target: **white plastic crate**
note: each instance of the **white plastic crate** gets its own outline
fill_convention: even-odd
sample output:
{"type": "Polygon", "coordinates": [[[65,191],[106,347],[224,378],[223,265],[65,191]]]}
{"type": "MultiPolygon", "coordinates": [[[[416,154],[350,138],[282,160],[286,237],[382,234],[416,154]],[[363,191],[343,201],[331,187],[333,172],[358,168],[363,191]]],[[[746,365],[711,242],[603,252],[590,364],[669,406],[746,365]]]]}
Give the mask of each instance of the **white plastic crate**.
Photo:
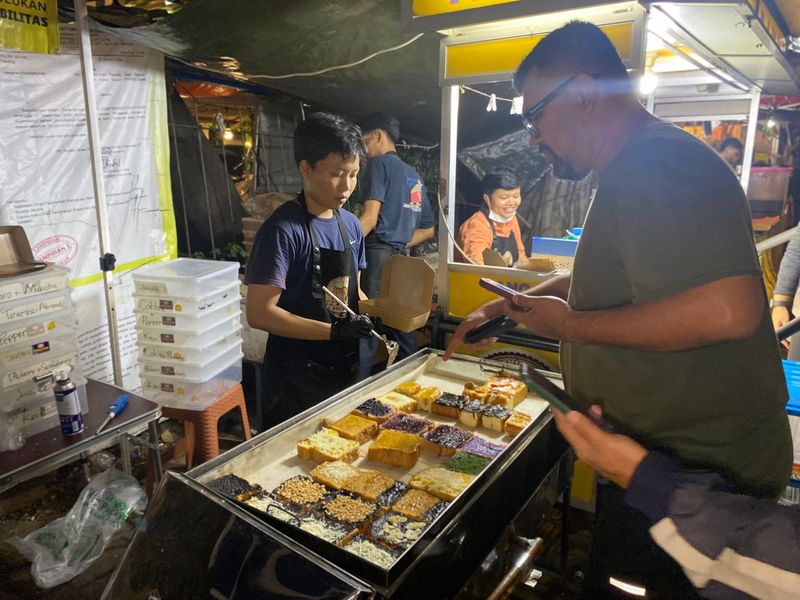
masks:
{"type": "Polygon", "coordinates": [[[35,382],[33,378],[64,369],[77,375],[81,374],[77,349],[74,345],[72,348],[65,347],[61,353],[39,356],[12,366],[0,368],[0,387],[3,391],[20,386],[25,386],[35,382]]]}
{"type": "Polygon", "coordinates": [[[0,279],[0,302],[6,302],[64,290],[68,287],[68,278],[69,270],[64,267],[56,265],[48,265],[45,269],[24,275],[0,279]]]}
{"type": "Polygon", "coordinates": [[[133,271],[132,276],[136,293],[140,294],[161,295],[165,294],[183,297],[199,297],[215,289],[225,288],[238,281],[239,263],[183,258],[173,260],[149,264],[133,271]]]}
{"type": "Polygon", "coordinates": [[[238,335],[234,340],[227,345],[219,348],[216,354],[205,353],[198,362],[178,361],[172,360],[166,361],[155,359],[143,358],[139,359],[141,377],[161,377],[166,376],[201,381],[231,362],[234,357],[241,354],[241,339],[238,335]]]}
{"type": "Polygon", "coordinates": [[[161,295],[147,295],[133,294],[136,311],[170,314],[180,314],[197,318],[206,315],[220,306],[228,303],[234,298],[241,300],[239,292],[239,282],[237,281],[222,290],[215,290],[208,294],[198,297],[185,297],[161,295]]]}
{"type": "Polygon", "coordinates": [[[78,347],[74,332],[70,331],[62,335],[54,335],[46,332],[28,341],[10,346],[0,350],[0,370],[6,370],[16,366],[26,364],[33,360],[43,360],[53,356],[58,356],[68,353],[78,354],[78,347]]]}
{"type": "Polygon", "coordinates": [[[186,330],[172,327],[136,327],[137,342],[140,347],[146,345],[162,345],[188,347],[195,349],[201,349],[215,342],[241,327],[240,314],[232,316],[228,315],[221,315],[221,318],[212,321],[206,316],[202,321],[204,328],[200,330],[190,329],[186,330]]]}
{"type": "MultiPolygon", "coordinates": [[[[60,426],[55,399],[52,391],[48,390],[17,404],[13,409],[4,411],[9,424],[20,430],[25,438],[30,437],[48,429],[60,426]]],[[[82,414],[87,415],[89,411],[88,398],[86,391],[86,379],[77,376],[73,381],[77,388],[82,414]]]]}
{"type": "Polygon", "coordinates": [[[139,345],[139,360],[147,360],[160,361],[167,364],[175,362],[197,363],[202,361],[207,356],[213,356],[237,342],[241,345],[242,339],[241,334],[242,328],[241,324],[214,342],[210,343],[204,347],[181,346],[173,344],[167,345],[162,344],[144,345],[139,345]]]}
{"type": "Polygon", "coordinates": [[[240,301],[238,294],[224,303],[203,314],[202,317],[193,315],[173,312],[168,313],[134,310],[136,317],[136,329],[171,328],[183,330],[188,332],[201,333],[207,329],[209,322],[216,322],[226,316],[235,316],[238,320],[240,313],[240,301]]]}
{"type": "Polygon", "coordinates": [[[15,324],[24,319],[41,319],[71,309],[69,288],[33,297],[24,297],[20,299],[0,304],[0,328],[5,329],[11,324],[15,324]]]}
{"type": "Polygon", "coordinates": [[[240,352],[232,361],[205,381],[156,376],[150,377],[142,376],[143,395],[147,398],[160,404],[179,409],[202,410],[206,408],[222,395],[241,382],[242,376],[242,353],[240,352]]]}
{"type": "Polygon", "coordinates": [[[35,317],[0,326],[0,350],[24,343],[32,344],[50,335],[73,335],[77,332],[74,311],[70,309],[40,317],[35,317]]]}

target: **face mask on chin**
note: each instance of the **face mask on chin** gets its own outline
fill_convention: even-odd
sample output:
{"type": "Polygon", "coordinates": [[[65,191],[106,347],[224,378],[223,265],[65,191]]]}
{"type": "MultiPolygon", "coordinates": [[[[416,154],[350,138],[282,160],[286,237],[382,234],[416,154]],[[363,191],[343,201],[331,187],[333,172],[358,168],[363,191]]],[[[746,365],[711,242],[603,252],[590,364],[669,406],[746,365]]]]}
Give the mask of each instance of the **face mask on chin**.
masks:
{"type": "Polygon", "coordinates": [[[500,215],[489,209],[489,219],[496,222],[501,223],[509,223],[513,219],[515,215],[513,215],[510,217],[504,217],[500,215]]]}

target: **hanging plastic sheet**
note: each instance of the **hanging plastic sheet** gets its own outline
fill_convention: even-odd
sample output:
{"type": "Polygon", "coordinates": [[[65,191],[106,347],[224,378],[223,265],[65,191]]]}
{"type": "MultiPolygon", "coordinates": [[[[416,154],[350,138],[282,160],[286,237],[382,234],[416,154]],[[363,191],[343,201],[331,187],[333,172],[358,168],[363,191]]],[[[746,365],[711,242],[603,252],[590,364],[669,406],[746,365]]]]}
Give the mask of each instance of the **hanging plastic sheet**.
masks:
{"type": "Polygon", "coordinates": [[[524,239],[529,241],[532,236],[563,237],[565,230],[582,225],[588,210],[592,188],[595,184],[595,177],[592,173],[581,181],[560,179],[552,175],[544,156],[529,144],[530,135],[524,131],[519,131],[488,142],[470,147],[459,152],[458,158],[479,180],[491,169],[502,166],[514,170],[523,180],[522,192],[523,200],[517,214],[524,239]]]}

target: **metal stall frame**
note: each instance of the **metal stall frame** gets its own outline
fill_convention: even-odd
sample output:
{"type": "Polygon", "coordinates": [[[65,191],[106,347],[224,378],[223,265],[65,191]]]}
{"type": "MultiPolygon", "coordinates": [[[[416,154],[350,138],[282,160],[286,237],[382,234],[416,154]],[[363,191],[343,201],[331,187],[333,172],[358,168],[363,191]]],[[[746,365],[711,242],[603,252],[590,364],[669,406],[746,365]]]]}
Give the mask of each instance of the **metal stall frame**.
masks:
{"type": "MultiPolygon", "coordinates": [[[[442,88],[441,123],[440,188],[442,211],[447,227],[439,227],[438,302],[446,318],[460,318],[469,312],[468,307],[460,306],[453,310],[453,282],[489,276],[521,290],[549,279],[553,275],[523,270],[481,266],[455,262],[447,231],[455,228],[457,138],[459,107],[459,85],[507,81],[516,65],[505,68],[455,72],[449,69],[448,57],[453,49],[482,44],[528,39],[529,49],[537,39],[572,19],[579,18],[590,21],[605,29],[623,25],[631,29],[628,33],[610,35],[617,46],[628,42],[628,47],[618,48],[626,66],[635,73],[644,71],[650,12],[655,11],[670,23],[669,31],[680,44],[676,51],[722,87],[724,93],[710,94],[698,91],[694,85],[686,85],[683,96],[662,97],[656,93],[643,98],[649,110],[669,121],[703,118],[744,120],[749,123],[757,122],[762,87],[769,82],[757,81],[734,68],[663,10],[663,4],[714,5],[735,9],[765,47],[768,59],[775,60],[786,73],[787,85],[798,85],[800,79],[787,68],[788,63],[780,53],[776,31],[768,25],[774,21],[761,0],[718,0],[710,3],[691,0],[680,2],[626,2],[608,3],[573,1],[566,8],[563,3],[533,3],[525,1],[493,3],[484,1],[479,8],[458,11],[450,10],[423,16],[414,16],[414,0],[404,0],[403,16],[409,31],[430,31],[434,29],[446,35],[439,44],[440,84],[442,88]],[[685,48],[701,57],[701,63],[692,58],[685,48]]],[[[741,178],[742,186],[747,189],[755,141],[755,127],[748,127],[741,178]]],[[[490,296],[477,292],[473,300],[488,300],[490,296]]]]}

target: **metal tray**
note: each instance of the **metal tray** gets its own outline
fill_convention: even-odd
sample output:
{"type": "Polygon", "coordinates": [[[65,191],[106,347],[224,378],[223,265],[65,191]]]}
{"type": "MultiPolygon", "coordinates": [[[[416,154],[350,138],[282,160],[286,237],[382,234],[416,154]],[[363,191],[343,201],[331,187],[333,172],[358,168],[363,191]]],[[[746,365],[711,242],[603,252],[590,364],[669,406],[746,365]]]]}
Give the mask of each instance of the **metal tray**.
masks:
{"type": "MultiPolygon", "coordinates": [[[[533,417],[532,423],[512,441],[503,434],[480,428],[476,431],[484,438],[509,444],[506,448],[448,507],[426,530],[424,534],[386,570],[247,505],[242,505],[255,515],[298,542],[306,549],[370,584],[386,597],[446,597],[445,587],[459,579],[454,570],[467,576],[500,537],[505,527],[532,495],[566,450],[564,441],[556,434],[545,401],[531,395],[517,407],[533,417]]],[[[226,473],[233,473],[270,491],[291,476],[308,473],[315,464],[296,457],[296,442],[318,429],[325,419],[339,419],[366,399],[389,391],[402,381],[413,380],[425,385],[435,385],[446,391],[460,392],[465,382],[486,379],[478,360],[471,357],[458,357],[443,363],[440,351],[424,350],[402,361],[386,371],[356,385],[188,473],[202,485],[226,473]]],[[[361,457],[353,464],[378,469],[390,476],[407,482],[411,473],[441,462],[423,455],[415,468],[404,470],[369,462],[365,457],[368,442],[361,447],[361,457]]],[[[453,424],[453,419],[418,412],[437,422],[453,424]]]]}

